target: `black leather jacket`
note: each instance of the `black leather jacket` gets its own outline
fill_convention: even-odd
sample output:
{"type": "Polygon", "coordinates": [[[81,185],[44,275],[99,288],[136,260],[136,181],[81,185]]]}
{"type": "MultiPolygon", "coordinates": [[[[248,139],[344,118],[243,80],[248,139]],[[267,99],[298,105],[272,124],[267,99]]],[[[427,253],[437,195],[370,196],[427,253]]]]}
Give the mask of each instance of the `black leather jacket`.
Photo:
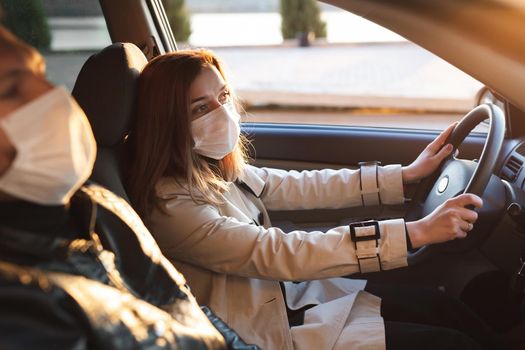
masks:
{"type": "Polygon", "coordinates": [[[130,206],[123,200],[97,185],[89,184],[78,191],[67,207],[45,207],[26,202],[15,202],[0,204],[0,349],[251,349],[257,346],[246,345],[237,335],[207,309],[201,311],[185,285],[184,279],[162,255],[152,237],[130,206]]]}

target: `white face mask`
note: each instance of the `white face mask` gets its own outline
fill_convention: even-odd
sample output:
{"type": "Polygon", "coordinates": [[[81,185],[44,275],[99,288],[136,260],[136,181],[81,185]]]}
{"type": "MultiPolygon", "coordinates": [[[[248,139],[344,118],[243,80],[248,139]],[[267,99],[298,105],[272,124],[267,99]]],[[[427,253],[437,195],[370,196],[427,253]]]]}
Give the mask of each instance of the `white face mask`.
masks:
{"type": "Polygon", "coordinates": [[[40,204],[49,205],[61,205],[66,204],[74,193],[87,179],[91,173],[96,155],[96,145],[90,125],[83,111],[64,88],[58,87],[48,92],[13,112],[4,118],[0,119],[0,126],[16,149],[16,157],[8,170],[0,179],[0,190],[15,197],[40,204]]]}
{"type": "Polygon", "coordinates": [[[204,156],[218,160],[220,160],[233,151],[238,141],[240,133],[240,128],[239,124],[240,116],[236,110],[233,102],[228,102],[199,118],[191,122],[192,136],[195,144],[194,147],[195,152],[204,156]]]}

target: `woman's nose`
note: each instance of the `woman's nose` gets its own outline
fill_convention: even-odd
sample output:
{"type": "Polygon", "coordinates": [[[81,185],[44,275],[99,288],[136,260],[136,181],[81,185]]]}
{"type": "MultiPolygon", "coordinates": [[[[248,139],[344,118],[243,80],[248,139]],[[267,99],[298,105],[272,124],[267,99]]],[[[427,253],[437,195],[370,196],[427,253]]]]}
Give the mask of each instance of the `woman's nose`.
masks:
{"type": "Polygon", "coordinates": [[[220,107],[221,105],[222,107],[222,103],[217,99],[212,99],[214,100],[211,100],[210,104],[211,110],[215,110],[215,109],[220,107]]]}

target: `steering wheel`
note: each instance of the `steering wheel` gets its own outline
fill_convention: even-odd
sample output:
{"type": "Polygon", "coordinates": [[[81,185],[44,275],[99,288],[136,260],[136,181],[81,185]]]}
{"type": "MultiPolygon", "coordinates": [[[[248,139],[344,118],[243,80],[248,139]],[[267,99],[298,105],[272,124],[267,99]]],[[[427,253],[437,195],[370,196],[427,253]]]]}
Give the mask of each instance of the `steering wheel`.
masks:
{"type": "MultiPolygon", "coordinates": [[[[433,174],[422,181],[418,187],[407,215],[407,219],[416,220],[429,214],[445,201],[462,193],[471,193],[482,197],[491,177],[501,149],[505,133],[505,118],[500,108],[491,104],[484,104],[476,107],[463,117],[444,144],[452,143],[454,149],[452,153],[433,174]],[[490,125],[481,156],[478,162],[455,158],[455,152],[470,133],[477,125],[486,119],[490,119],[490,125]]],[[[408,257],[409,265],[421,262],[437,251],[441,243],[437,245],[428,245],[421,247],[415,251],[409,252],[408,257]]]]}

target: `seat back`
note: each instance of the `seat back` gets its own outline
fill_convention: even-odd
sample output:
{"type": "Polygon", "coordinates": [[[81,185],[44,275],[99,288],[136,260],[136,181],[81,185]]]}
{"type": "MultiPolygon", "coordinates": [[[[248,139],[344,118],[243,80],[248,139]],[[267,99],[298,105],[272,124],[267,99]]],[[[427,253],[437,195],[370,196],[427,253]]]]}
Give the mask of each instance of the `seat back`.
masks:
{"type": "Polygon", "coordinates": [[[91,124],[98,147],[97,156],[91,179],[109,189],[129,202],[125,189],[123,178],[123,171],[127,160],[124,143],[125,138],[129,131],[134,112],[138,77],[147,62],[146,56],[133,44],[127,43],[115,43],[93,55],[86,61],[77,78],[72,94],[85,112],[91,124]]]}
{"type": "MultiPolygon", "coordinates": [[[[85,112],[90,122],[98,146],[95,164],[90,179],[130,202],[125,190],[124,170],[129,158],[126,153],[125,140],[132,122],[135,106],[138,77],[148,60],[135,45],[127,43],[116,43],[91,56],[85,63],[77,78],[72,94],[85,112]]],[[[115,262],[127,283],[139,293],[148,290],[149,286],[144,283],[152,273],[150,259],[143,252],[137,237],[124,222],[111,211],[98,206],[96,229],[105,248],[111,250],[115,255],[115,262]]]]}

